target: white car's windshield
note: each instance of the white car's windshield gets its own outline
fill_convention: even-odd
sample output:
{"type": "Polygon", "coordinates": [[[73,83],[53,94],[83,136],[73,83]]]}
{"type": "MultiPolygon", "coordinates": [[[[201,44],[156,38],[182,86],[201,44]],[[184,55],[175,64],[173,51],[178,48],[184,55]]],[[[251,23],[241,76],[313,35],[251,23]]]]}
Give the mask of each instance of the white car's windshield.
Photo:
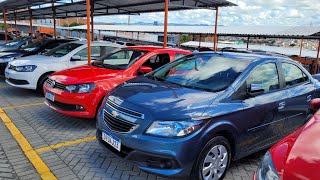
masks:
{"type": "Polygon", "coordinates": [[[81,46],[82,46],[82,44],[76,43],[65,43],[67,44],[63,44],[51,50],[44,55],[47,55],[48,56],[61,57],[66,55],[75,49],[81,46]]]}

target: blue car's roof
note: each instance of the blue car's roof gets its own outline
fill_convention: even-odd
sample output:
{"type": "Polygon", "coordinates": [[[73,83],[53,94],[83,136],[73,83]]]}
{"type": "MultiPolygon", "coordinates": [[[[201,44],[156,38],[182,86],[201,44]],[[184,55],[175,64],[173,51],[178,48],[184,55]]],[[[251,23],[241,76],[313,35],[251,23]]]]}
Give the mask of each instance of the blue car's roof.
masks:
{"type": "Polygon", "coordinates": [[[262,54],[256,53],[258,54],[252,53],[246,53],[228,52],[218,52],[207,51],[203,52],[199,52],[194,54],[206,54],[216,56],[220,56],[229,58],[244,59],[253,61],[263,59],[282,59],[291,60],[290,58],[282,56],[278,56],[275,54],[262,54]]]}

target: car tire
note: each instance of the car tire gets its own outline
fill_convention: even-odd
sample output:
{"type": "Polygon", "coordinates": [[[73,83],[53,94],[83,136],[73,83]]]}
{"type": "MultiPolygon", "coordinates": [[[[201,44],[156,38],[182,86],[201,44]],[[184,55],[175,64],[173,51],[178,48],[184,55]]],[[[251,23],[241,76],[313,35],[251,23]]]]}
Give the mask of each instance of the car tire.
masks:
{"type": "Polygon", "coordinates": [[[38,82],[37,87],[37,92],[42,95],[44,96],[43,86],[45,82],[48,78],[50,75],[51,74],[45,74],[41,76],[38,82]]]}
{"type": "Polygon", "coordinates": [[[231,150],[230,145],[226,138],[222,136],[217,136],[213,138],[204,146],[204,147],[201,151],[196,162],[194,166],[192,175],[192,179],[197,179],[202,180],[206,179],[211,180],[219,180],[223,179],[226,174],[227,170],[229,167],[231,159],[231,150]]]}

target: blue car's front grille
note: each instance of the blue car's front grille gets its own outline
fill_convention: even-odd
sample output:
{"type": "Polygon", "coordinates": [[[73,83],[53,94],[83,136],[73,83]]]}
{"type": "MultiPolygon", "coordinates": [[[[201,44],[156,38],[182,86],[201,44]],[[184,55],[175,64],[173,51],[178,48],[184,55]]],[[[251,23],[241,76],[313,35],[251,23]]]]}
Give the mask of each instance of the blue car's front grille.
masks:
{"type": "Polygon", "coordinates": [[[106,124],[110,130],[118,132],[127,133],[133,131],[138,125],[137,123],[131,122],[124,119],[120,117],[118,117],[109,113],[108,111],[104,110],[103,117],[104,115],[104,120],[106,124]]]}

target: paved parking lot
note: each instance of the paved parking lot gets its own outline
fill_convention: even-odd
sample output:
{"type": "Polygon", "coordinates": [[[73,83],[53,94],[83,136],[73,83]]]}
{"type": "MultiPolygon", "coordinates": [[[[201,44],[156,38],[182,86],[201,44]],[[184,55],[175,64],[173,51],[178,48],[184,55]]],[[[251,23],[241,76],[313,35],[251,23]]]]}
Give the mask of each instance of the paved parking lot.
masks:
{"type": "MultiPolygon", "coordinates": [[[[151,174],[148,174],[114,156],[101,148],[95,139],[95,120],[75,118],[62,115],[50,109],[43,104],[44,98],[40,96],[33,91],[15,88],[11,87],[5,83],[3,77],[0,77],[0,116],[2,121],[0,121],[0,179],[42,179],[40,178],[50,179],[52,175],[60,179],[164,179],[151,174]]],[[[261,158],[264,152],[260,152],[232,163],[225,179],[235,179],[244,180],[251,179],[253,172],[257,169],[257,165],[261,158]]]]}

